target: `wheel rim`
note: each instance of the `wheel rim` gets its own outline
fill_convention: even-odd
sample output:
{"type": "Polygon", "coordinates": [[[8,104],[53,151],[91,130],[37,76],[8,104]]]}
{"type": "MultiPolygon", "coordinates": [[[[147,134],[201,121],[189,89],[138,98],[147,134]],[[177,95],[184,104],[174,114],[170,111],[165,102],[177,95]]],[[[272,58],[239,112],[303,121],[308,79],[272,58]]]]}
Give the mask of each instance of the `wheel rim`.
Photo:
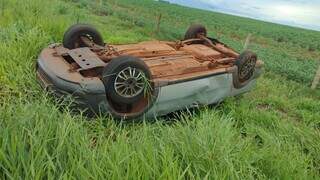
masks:
{"type": "Polygon", "coordinates": [[[131,67],[127,67],[129,68],[124,69],[117,74],[114,85],[115,90],[117,94],[123,97],[130,98],[134,97],[140,94],[144,89],[145,84],[144,81],[145,74],[139,69],[131,67]]]}
{"type": "Polygon", "coordinates": [[[252,74],[256,63],[256,60],[253,58],[252,58],[248,60],[242,67],[240,71],[240,79],[246,80],[252,74]]]}
{"type": "Polygon", "coordinates": [[[76,40],[74,45],[76,49],[77,48],[84,46],[85,46],[85,44],[82,40],[81,37],[83,37],[87,38],[92,42],[94,42],[93,37],[89,34],[81,34],[78,38],[77,42],[76,40]]]}
{"type": "Polygon", "coordinates": [[[202,36],[206,37],[207,35],[205,31],[199,31],[196,35],[195,39],[196,38],[201,38],[202,36]]]}

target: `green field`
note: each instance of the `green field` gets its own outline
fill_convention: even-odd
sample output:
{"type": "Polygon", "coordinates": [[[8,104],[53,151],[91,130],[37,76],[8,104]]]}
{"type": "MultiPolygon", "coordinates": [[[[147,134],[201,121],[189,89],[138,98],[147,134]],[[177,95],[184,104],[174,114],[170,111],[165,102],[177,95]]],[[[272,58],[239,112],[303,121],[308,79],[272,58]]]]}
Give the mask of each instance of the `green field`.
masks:
{"type": "Polygon", "coordinates": [[[161,2],[141,0],[0,0],[0,179],[127,179],[280,179],[318,179],[320,175],[320,89],[313,91],[309,89],[318,65],[320,56],[320,32],[305,30],[216,13],[188,8],[161,2]],[[106,41],[111,44],[130,43],[153,39],[174,40],[182,38],[187,27],[192,23],[201,23],[207,26],[210,35],[219,39],[241,52],[247,34],[252,33],[253,39],[250,47],[265,63],[265,72],[254,91],[239,97],[230,98],[220,105],[213,107],[204,107],[192,112],[184,111],[171,118],[165,117],[155,121],[149,120],[136,124],[120,124],[107,117],[102,116],[95,119],[89,119],[85,116],[71,114],[68,105],[58,103],[44,92],[36,82],[35,73],[35,62],[40,51],[50,43],[61,41],[66,28],[78,22],[93,24],[101,31],[106,41]],[[162,13],[160,32],[156,32],[156,18],[162,13]]]}

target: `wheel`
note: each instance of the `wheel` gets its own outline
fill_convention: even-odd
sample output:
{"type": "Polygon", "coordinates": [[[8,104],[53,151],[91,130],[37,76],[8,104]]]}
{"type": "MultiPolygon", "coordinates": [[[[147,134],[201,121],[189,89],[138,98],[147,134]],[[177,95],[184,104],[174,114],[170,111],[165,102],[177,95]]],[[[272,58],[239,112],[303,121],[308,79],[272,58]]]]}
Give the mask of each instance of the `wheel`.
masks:
{"type": "Polygon", "coordinates": [[[102,80],[103,80],[106,90],[107,96],[113,101],[117,103],[126,104],[133,104],[144,98],[150,94],[147,93],[152,93],[151,74],[147,66],[143,61],[138,58],[129,56],[121,56],[111,60],[108,65],[104,68],[102,80]]]}
{"type": "Polygon", "coordinates": [[[238,75],[239,81],[240,83],[244,83],[244,82],[249,80],[253,75],[255,68],[255,67],[257,60],[257,55],[254,53],[250,51],[246,51],[242,53],[235,62],[235,64],[238,68],[238,75]]]}
{"type": "Polygon", "coordinates": [[[204,26],[200,24],[193,24],[195,25],[191,25],[185,34],[184,40],[193,39],[199,38],[199,35],[202,35],[207,36],[207,31],[205,27],[206,26],[204,26]]]}
{"type": "Polygon", "coordinates": [[[71,26],[65,33],[63,39],[63,45],[64,47],[69,49],[73,49],[81,47],[86,47],[86,45],[82,42],[81,37],[83,37],[83,36],[88,38],[97,45],[104,46],[104,44],[103,39],[101,35],[95,28],[90,25],[82,24],[78,24],[71,26]]]}

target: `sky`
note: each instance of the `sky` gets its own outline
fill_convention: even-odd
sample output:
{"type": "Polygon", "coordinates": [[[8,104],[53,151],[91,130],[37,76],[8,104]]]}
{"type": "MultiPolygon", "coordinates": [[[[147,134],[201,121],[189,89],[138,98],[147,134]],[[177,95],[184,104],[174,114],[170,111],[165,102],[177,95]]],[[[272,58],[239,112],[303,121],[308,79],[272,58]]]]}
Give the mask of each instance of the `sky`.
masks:
{"type": "Polygon", "coordinates": [[[293,26],[320,31],[320,0],[166,0],[172,3],[203,9],[215,11],[241,16],[282,24],[293,26]]]}

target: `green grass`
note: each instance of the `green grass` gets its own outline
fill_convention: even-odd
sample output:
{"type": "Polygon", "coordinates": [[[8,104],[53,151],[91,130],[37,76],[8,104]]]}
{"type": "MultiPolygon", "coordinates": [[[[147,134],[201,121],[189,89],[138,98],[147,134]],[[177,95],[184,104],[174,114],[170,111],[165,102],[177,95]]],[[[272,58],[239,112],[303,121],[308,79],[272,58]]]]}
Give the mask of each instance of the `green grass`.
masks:
{"type": "Polygon", "coordinates": [[[0,179],[70,179],[138,179],[258,179],[318,179],[320,174],[320,90],[311,91],[309,87],[318,64],[320,32],[304,30],[215,13],[182,7],[165,3],[143,0],[132,1],[126,0],[64,0],[43,1],[39,0],[0,0],[0,161],[0,179]],[[139,124],[118,124],[109,117],[99,117],[95,119],[89,119],[81,115],[73,115],[67,106],[59,104],[41,90],[35,79],[35,61],[40,51],[50,43],[61,41],[63,33],[68,26],[77,22],[94,24],[101,30],[108,43],[130,43],[155,39],[175,40],[181,38],[186,28],[193,22],[203,23],[207,26],[212,36],[217,37],[236,49],[241,50],[247,33],[253,33],[254,38],[250,48],[256,52],[266,65],[266,73],[259,81],[256,89],[240,97],[230,98],[217,107],[203,107],[196,111],[184,111],[172,118],[162,118],[155,121],[148,120],[139,124]],[[161,12],[163,19],[160,33],[155,33],[155,20],[161,12]]]}

